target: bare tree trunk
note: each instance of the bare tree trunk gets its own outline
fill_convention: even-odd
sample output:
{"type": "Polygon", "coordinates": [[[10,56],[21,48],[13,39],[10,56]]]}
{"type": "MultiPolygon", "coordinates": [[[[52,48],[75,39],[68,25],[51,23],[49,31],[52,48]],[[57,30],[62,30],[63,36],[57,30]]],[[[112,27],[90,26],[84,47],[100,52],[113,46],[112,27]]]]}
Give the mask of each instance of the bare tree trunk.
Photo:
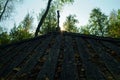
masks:
{"type": "Polygon", "coordinates": [[[46,10],[41,19],[38,25],[35,33],[35,37],[39,36],[38,35],[38,31],[39,33],[40,28],[42,25],[47,15],[50,8],[50,7],[52,0],[48,0],[48,2],[46,10]]]}
{"type": "Polygon", "coordinates": [[[5,12],[7,5],[9,1],[10,0],[7,0],[3,9],[2,13],[0,15],[0,22],[2,19],[2,17],[5,12]]]}

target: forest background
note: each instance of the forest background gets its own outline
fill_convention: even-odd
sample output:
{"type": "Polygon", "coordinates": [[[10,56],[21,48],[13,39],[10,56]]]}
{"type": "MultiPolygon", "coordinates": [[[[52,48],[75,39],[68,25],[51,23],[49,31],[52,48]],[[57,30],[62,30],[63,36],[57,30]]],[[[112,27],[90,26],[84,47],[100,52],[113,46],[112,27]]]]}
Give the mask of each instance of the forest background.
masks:
{"type": "Polygon", "coordinates": [[[120,38],[120,4],[119,6],[120,1],[118,0],[114,0],[108,1],[110,0],[35,0],[0,0],[0,44],[7,44],[13,42],[14,42],[25,39],[34,37],[45,34],[49,32],[55,31],[55,30],[57,26],[57,13],[56,15],[57,10],[60,10],[60,24],[61,30],[67,31],[70,32],[85,34],[90,35],[102,36],[107,37],[120,38]]]}

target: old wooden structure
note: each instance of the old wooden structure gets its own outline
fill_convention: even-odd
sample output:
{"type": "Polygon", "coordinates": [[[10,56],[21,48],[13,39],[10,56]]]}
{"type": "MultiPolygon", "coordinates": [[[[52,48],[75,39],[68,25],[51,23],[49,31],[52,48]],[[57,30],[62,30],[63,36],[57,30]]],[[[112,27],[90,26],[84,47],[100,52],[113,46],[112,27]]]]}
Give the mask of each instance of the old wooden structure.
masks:
{"type": "Polygon", "coordinates": [[[86,35],[84,35],[75,33],[61,32],[53,32],[38,37],[22,41],[4,46],[0,46],[0,79],[11,80],[120,80],[120,40],[118,39],[109,38],[86,35]]]}

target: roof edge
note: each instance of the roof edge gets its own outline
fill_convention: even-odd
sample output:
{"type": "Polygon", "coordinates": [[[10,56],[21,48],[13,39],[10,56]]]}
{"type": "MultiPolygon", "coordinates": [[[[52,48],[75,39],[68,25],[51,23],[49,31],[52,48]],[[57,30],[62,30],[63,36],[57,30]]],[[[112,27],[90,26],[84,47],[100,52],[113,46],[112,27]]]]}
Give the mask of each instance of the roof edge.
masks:
{"type": "Polygon", "coordinates": [[[67,32],[63,32],[64,36],[65,35],[78,36],[78,37],[91,38],[89,39],[93,38],[91,39],[101,40],[114,42],[120,42],[120,38],[105,37],[103,36],[90,35],[77,33],[67,32]]]}
{"type": "Polygon", "coordinates": [[[40,35],[36,37],[29,38],[18,41],[13,42],[11,43],[0,45],[0,49],[1,48],[7,47],[13,45],[18,45],[22,43],[23,43],[34,40],[41,38],[46,37],[53,34],[54,35],[60,33],[58,32],[50,32],[42,35],[40,35]]]}
{"type": "Polygon", "coordinates": [[[70,35],[74,37],[75,36],[86,38],[92,39],[101,40],[113,42],[120,42],[120,38],[119,38],[105,37],[93,35],[89,35],[77,33],[70,32],[64,31],[62,32],[50,32],[43,35],[37,36],[39,37],[34,37],[26,39],[19,41],[13,42],[8,44],[2,45],[0,45],[0,49],[1,48],[7,47],[13,45],[18,45],[22,43],[23,43],[37,39],[41,38],[46,37],[49,35],[53,35],[51,34],[56,35],[60,34],[65,35],[70,35]]]}

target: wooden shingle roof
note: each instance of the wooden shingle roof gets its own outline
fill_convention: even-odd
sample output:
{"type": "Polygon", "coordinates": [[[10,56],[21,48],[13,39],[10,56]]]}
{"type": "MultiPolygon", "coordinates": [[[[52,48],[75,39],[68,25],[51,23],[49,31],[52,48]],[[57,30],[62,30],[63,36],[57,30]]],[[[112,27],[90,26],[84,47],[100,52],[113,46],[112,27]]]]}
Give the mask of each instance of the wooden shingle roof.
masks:
{"type": "Polygon", "coordinates": [[[0,46],[0,79],[11,80],[120,80],[120,41],[119,39],[107,38],[103,37],[91,36],[65,32],[61,33],[54,32],[35,38],[26,40],[12,44],[11,44],[4,46],[0,46]]]}

